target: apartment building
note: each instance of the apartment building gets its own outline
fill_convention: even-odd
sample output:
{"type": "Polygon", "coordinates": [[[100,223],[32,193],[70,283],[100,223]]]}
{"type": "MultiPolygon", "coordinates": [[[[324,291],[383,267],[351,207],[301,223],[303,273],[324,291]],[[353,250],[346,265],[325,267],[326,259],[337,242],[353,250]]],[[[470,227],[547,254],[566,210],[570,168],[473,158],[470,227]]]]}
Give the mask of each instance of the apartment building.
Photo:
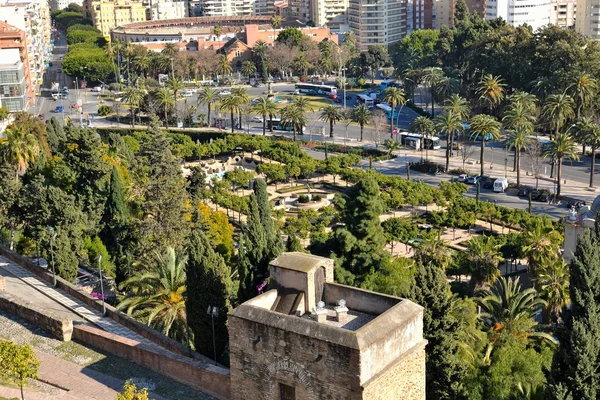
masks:
{"type": "Polygon", "coordinates": [[[11,112],[22,111],[26,110],[29,102],[28,99],[26,78],[25,71],[25,66],[21,59],[21,53],[19,48],[6,48],[0,50],[0,106],[6,106],[11,112]]]}
{"type": "Polygon", "coordinates": [[[349,5],[349,0],[312,0],[311,5],[311,19],[315,26],[326,27],[330,28],[331,31],[338,33],[348,32],[349,28],[347,21],[347,13],[349,5]]]}
{"type": "Polygon", "coordinates": [[[592,38],[598,40],[600,39],[600,0],[577,0],[576,9],[576,14],[575,29],[584,35],[592,38]]]}
{"type": "Polygon", "coordinates": [[[104,37],[109,38],[111,30],[118,26],[147,20],[146,7],[141,1],[129,0],[86,0],[84,4],[84,11],[87,17],[93,21],[95,27],[100,30],[104,37]]]}
{"type": "Polygon", "coordinates": [[[80,6],[83,6],[83,0],[50,0],[49,4],[50,6],[50,10],[54,11],[55,10],[62,10],[68,7],[68,5],[72,3],[76,4],[80,6]]]}
{"type": "MultiPolygon", "coordinates": [[[[29,73],[30,89],[25,91],[28,102],[32,105],[35,101],[35,95],[39,92],[40,88],[43,84],[43,77],[46,65],[50,58],[52,51],[52,47],[50,39],[51,31],[51,25],[49,11],[49,6],[47,0],[0,0],[0,20],[13,27],[24,32],[25,42],[25,46],[27,50],[27,57],[22,60],[27,66],[29,73]]],[[[24,65],[23,74],[27,70],[24,65]]]]}
{"type": "Polygon", "coordinates": [[[25,78],[25,92],[28,99],[34,99],[35,93],[31,81],[31,77],[29,68],[27,47],[26,42],[25,32],[0,20],[0,51],[5,50],[15,49],[18,51],[20,60],[26,60],[23,64],[23,74],[25,78]]]}
{"type": "Polygon", "coordinates": [[[381,45],[386,46],[398,42],[410,32],[408,21],[412,21],[413,16],[409,14],[408,0],[349,0],[348,20],[349,26],[355,33],[357,38],[357,46],[361,51],[366,50],[371,46],[376,45],[381,45]]]}
{"type": "Polygon", "coordinates": [[[551,4],[551,8],[550,23],[559,26],[563,28],[574,29],[575,25],[576,18],[576,10],[577,0],[553,0],[551,4]]]}
{"type": "Polygon", "coordinates": [[[550,23],[551,0],[486,0],[485,7],[486,12],[485,17],[487,19],[503,18],[509,24],[515,26],[526,24],[530,25],[534,31],[550,23]]]}
{"type": "Polygon", "coordinates": [[[200,13],[203,16],[208,16],[217,17],[232,16],[275,15],[275,6],[273,0],[203,0],[199,3],[200,13]]]}
{"type": "Polygon", "coordinates": [[[176,19],[188,17],[188,8],[189,6],[187,1],[158,0],[151,0],[146,4],[147,10],[147,20],[157,20],[176,19]]]}

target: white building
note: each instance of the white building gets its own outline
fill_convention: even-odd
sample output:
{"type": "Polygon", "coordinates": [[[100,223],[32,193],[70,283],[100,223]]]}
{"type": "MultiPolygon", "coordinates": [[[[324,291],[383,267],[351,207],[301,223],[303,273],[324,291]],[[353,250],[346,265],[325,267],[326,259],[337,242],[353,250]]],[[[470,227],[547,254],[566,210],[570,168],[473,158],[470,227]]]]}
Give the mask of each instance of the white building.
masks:
{"type": "Polygon", "coordinates": [[[188,15],[188,5],[187,1],[156,0],[151,0],[148,5],[148,11],[150,20],[160,20],[173,19],[186,18],[188,15]]]}
{"type": "Polygon", "coordinates": [[[52,11],[57,10],[62,10],[68,7],[68,5],[72,3],[76,4],[80,6],[83,6],[83,0],[50,0],[50,8],[52,11]]]}
{"type": "Polygon", "coordinates": [[[576,14],[575,29],[584,35],[600,41],[600,0],[577,0],[576,9],[576,14]]]}
{"type": "Polygon", "coordinates": [[[28,100],[27,97],[27,88],[24,67],[20,57],[20,53],[17,47],[12,49],[0,49],[0,106],[6,106],[10,112],[23,111],[27,109],[28,100]]]}
{"type": "Polygon", "coordinates": [[[347,15],[349,4],[349,0],[313,0],[311,4],[311,12],[312,16],[311,19],[314,23],[315,26],[323,27],[328,26],[333,32],[342,33],[349,30],[347,19],[347,15]]]}
{"type": "Polygon", "coordinates": [[[357,39],[357,46],[361,51],[366,50],[371,46],[378,45],[388,46],[399,41],[409,33],[410,33],[409,22],[413,20],[412,11],[408,7],[409,0],[350,0],[349,4],[348,19],[349,28],[355,32],[357,39]]]}
{"type": "Polygon", "coordinates": [[[269,0],[205,0],[200,3],[201,12],[203,16],[242,16],[265,15],[273,15],[275,11],[274,2],[275,1],[269,0]]]}
{"type": "Polygon", "coordinates": [[[526,24],[532,27],[534,31],[550,23],[551,5],[551,0],[487,0],[486,5],[485,18],[490,19],[503,18],[509,25],[518,26],[526,24]]]}

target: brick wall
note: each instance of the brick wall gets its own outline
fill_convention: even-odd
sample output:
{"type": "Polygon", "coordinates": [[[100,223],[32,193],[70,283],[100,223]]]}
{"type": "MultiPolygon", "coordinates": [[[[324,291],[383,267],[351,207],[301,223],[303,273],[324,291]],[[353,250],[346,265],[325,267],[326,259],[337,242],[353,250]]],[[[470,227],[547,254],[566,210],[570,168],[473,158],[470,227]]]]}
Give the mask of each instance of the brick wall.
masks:
{"type": "Polygon", "coordinates": [[[425,346],[423,344],[406,353],[396,362],[364,384],[364,399],[375,400],[400,399],[407,400],[425,400],[425,346]]]}
{"type": "Polygon", "coordinates": [[[229,369],[207,364],[174,354],[165,354],[136,341],[118,336],[99,329],[84,325],[76,325],[74,331],[74,338],[96,348],[124,358],[137,364],[204,392],[219,399],[226,400],[230,398],[230,392],[229,369]]]}
{"type": "Polygon", "coordinates": [[[70,341],[72,336],[73,328],[72,320],[60,317],[50,310],[41,308],[32,303],[4,292],[0,294],[0,309],[14,315],[18,316],[31,323],[39,327],[58,339],[64,341],[70,341]]]}

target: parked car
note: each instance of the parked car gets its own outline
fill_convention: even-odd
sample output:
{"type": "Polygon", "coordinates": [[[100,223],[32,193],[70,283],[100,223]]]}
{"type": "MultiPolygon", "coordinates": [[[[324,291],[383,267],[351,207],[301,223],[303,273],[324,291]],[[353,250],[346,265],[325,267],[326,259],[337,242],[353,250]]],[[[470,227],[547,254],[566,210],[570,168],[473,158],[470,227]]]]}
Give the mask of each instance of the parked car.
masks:
{"type": "Polygon", "coordinates": [[[68,99],[68,93],[64,92],[63,91],[60,95],[60,98],[63,99],[68,99]]]}
{"type": "Polygon", "coordinates": [[[466,182],[468,178],[468,175],[466,174],[460,174],[457,179],[459,183],[460,182],[466,182]]]}
{"type": "Polygon", "coordinates": [[[541,193],[541,191],[537,189],[534,189],[530,191],[530,194],[529,194],[532,200],[537,200],[541,193]]]}
{"type": "Polygon", "coordinates": [[[187,90],[187,91],[182,92],[182,97],[192,97],[193,93],[191,90],[187,90]]]}
{"type": "Polygon", "coordinates": [[[480,181],[480,177],[478,176],[469,176],[466,181],[467,184],[471,184],[475,185],[476,184],[480,181]]]}
{"type": "Polygon", "coordinates": [[[102,88],[101,86],[97,86],[93,88],[92,87],[92,92],[98,92],[98,93],[102,92],[102,88]]]}
{"type": "Polygon", "coordinates": [[[494,180],[490,178],[486,180],[485,180],[482,187],[485,189],[493,189],[494,185],[494,180]]]}
{"type": "Polygon", "coordinates": [[[59,99],[60,98],[60,94],[58,93],[52,93],[51,97],[52,95],[52,97],[55,101],[59,99]]]}
{"type": "Polygon", "coordinates": [[[261,122],[263,122],[263,118],[260,116],[254,116],[251,120],[251,122],[263,123],[261,122]]]}
{"type": "Polygon", "coordinates": [[[61,106],[57,106],[53,112],[56,113],[64,112],[63,111],[64,109],[62,105],[61,106]]]}
{"type": "Polygon", "coordinates": [[[551,196],[551,193],[547,190],[542,190],[537,199],[538,201],[543,202],[548,202],[551,196]]]}
{"type": "Polygon", "coordinates": [[[224,96],[232,94],[230,93],[232,92],[228,89],[224,89],[219,92],[219,95],[224,96]]]}
{"type": "Polygon", "coordinates": [[[255,82],[252,86],[256,88],[261,86],[261,83],[259,82],[255,82]]]}
{"type": "Polygon", "coordinates": [[[504,192],[508,187],[508,182],[507,178],[499,178],[495,180],[493,186],[494,192],[504,192]]]}
{"type": "Polygon", "coordinates": [[[57,67],[57,72],[60,73],[62,73],[62,69],[59,67],[58,69],[57,67]]]}
{"type": "Polygon", "coordinates": [[[528,196],[529,190],[527,187],[520,187],[518,190],[517,195],[520,197],[524,197],[528,196]]]}

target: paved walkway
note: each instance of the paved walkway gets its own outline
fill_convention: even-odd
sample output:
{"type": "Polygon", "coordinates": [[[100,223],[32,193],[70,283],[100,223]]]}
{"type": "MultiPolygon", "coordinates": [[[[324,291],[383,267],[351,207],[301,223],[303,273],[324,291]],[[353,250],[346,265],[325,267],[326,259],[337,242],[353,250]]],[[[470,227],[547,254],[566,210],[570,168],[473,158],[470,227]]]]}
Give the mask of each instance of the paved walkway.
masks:
{"type": "Polygon", "coordinates": [[[53,287],[31,272],[1,256],[0,257],[0,268],[4,269],[41,293],[77,314],[87,321],[106,331],[153,347],[157,346],[156,344],[107,317],[103,317],[100,312],[85,304],[77,300],[60,289],[53,287]]]}

